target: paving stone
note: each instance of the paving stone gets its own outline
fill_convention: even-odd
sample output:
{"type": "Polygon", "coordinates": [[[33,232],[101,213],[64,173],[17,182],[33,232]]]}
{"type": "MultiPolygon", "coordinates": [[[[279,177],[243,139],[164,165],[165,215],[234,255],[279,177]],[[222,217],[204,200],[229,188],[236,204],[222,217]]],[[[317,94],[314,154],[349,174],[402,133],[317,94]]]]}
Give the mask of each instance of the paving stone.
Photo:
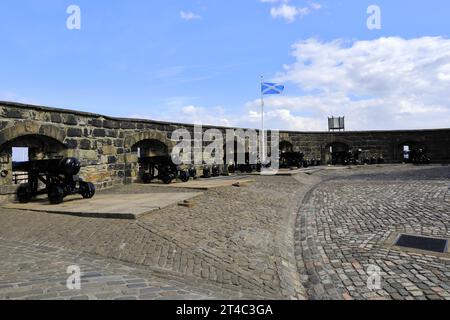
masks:
{"type": "MultiPolygon", "coordinates": [[[[137,299],[174,299],[237,298],[278,299],[298,295],[312,299],[375,299],[388,297],[396,299],[450,298],[450,259],[387,248],[384,243],[392,233],[399,232],[449,237],[450,224],[449,167],[370,167],[348,170],[321,171],[314,174],[289,177],[255,177],[255,183],[244,188],[227,188],[205,191],[193,208],[169,207],[134,221],[107,220],[53,215],[43,212],[22,212],[4,209],[0,215],[0,298],[20,299],[30,297],[50,297],[55,294],[64,299],[83,297],[98,299],[132,298],[137,299]],[[85,273],[81,292],[66,289],[67,266],[79,264],[85,273]],[[367,287],[369,265],[379,266],[382,271],[382,290],[369,291],[367,287]],[[37,285],[41,291],[32,291],[37,285]]],[[[104,195],[147,193],[149,189],[145,186],[133,185],[102,191],[104,195]]],[[[169,188],[152,187],[152,192],[171,192],[169,188]]]]}
{"type": "Polygon", "coordinates": [[[326,276],[335,273],[340,276],[331,281],[336,289],[345,288],[356,299],[363,298],[367,299],[376,298],[372,293],[367,293],[368,265],[378,266],[381,271],[383,298],[388,295],[394,300],[413,299],[423,299],[427,296],[444,298],[450,291],[445,286],[450,285],[450,279],[448,272],[450,265],[447,259],[430,254],[419,254],[406,251],[389,250],[385,243],[386,239],[396,233],[414,233],[448,238],[450,227],[450,193],[448,187],[450,170],[446,168],[407,167],[403,169],[380,172],[373,170],[361,170],[361,174],[343,173],[336,177],[327,179],[313,189],[300,209],[296,227],[296,257],[306,263],[297,263],[305,269],[298,271],[313,276],[301,278],[308,293],[320,300],[320,287],[330,289],[326,276]],[[307,262],[312,252],[323,252],[315,257],[314,264],[307,262]],[[325,275],[317,279],[314,275],[325,271],[325,275]],[[429,290],[436,294],[424,294],[429,290]],[[432,283],[439,283],[438,288],[432,283]]]}

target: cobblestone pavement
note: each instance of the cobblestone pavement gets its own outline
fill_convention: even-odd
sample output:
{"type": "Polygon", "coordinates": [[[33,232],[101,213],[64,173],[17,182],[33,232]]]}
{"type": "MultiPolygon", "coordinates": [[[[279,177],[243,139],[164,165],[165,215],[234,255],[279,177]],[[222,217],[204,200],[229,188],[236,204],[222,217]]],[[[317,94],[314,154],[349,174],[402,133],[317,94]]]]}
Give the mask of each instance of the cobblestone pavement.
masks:
{"type": "MultiPolygon", "coordinates": [[[[449,237],[449,167],[383,167],[328,170],[289,177],[255,177],[256,182],[245,187],[229,187],[206,191],[204,195],[195,199],[193,208],[172,206],[132,221],[85,218],[37,212],[30,212],[1,209],[0,214],[0,298],[32,298],[129,299],[133,298],[150,299],[220,298],[227,299],[331,299],[418,298],[449,299],[450,259],[389,249],[383,242],[395,231],[449,237]],[[79,264],[85,274],[82,292],[69,292],[65,286],[67,265],[79,264]],[[367,268],[370,263],[382,267],[382,290],[374,291],[367,290],[367,268]]],[[[127,194],[171,191],[166,188],[133,185],[103,191],[104,194],[127,194]]]]}
{"type": "Polygon", "coordinates": [[[190,285],[186,285],[186,280],[161,270],[151,270],[139,268],[121,263],[115,261],[43,246],[36,246],[0,239],[0,299],[81,300],[103,300],[107,299],[126,300],[148,299],[157,300],[174,299],[179,300],[216,299],[224,298],[209,289],[202,289],[202,284],[194,286],[198,281],[191,279],[190,285]],[[67,287],[68,271],[68,266],[78,266],[81,271],[81,290],[71,290],[67,287]]]}
{"type": "MultiPolygon", "coordinates": [[[[429,254],[412,253],[389,247],[385,242],[396,233],[415,234],[450,238],[450,167],[427,168],[400,167],[380,171],[375,170],[354,174],[340,173],[340,177],[325,181],[309,192],[303,202],[297,219],[296,240],[296,252],[299,272],[310,299],[394,299],[398,300],[427,299],[443,299],[450,300],[450,256],[437,256],[429,254]],[[370,271],[370,264],[381,268],[381,290],[370,290],[367,285],[370,271]]],[[[323,174],[324,179],[330,178],[323,174]]]]}
{"type": "MultiPolygon", "coordinates": [[[[173,206],[153,213],[134,221],[94,219],[35,212],[28,212],[3,209],[0,215],[0,234],[2,239],[89,254],[124,262],[137,266],[157,268],[199,281],[198,286],[209,288],[220,296],[231,298],[281,299],[304,298],[304,292],[298,277],[293,246],[295,217],[298,207],[298,200],[308,188],[307,178],[301,183],[291,177],[257,177],[257,182],[245,187],[228,187],[209,191],[195,200],[196,205],[192,208],[173,206]]],[[[159,192],[157,187],[134,185],[107,191],[112,197],[116,193],[159,192]]]]}

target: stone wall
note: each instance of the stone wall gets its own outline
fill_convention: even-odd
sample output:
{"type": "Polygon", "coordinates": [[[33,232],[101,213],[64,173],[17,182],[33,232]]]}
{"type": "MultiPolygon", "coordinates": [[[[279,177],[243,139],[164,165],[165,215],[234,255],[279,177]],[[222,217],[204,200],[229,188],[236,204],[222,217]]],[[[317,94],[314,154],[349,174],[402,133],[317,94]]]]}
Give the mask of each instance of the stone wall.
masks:
{"type": "Polygon", "coordinates": [[[402,152],[405,145],[416,148],[420,147],[425,148],[435,163],[450,163],[450,129],[438,129],[436,130],[412,130],[390,131],[345,132],[334,133],[324,132],[321,133],[293,132],[288,133],[288,139],[294,146],[294,150],[304,152],[308,158],[323,159],[325,154],[333,143],[343,143],[349,146],[350,149],[361,149],[370,156],[383,156],[386,161],[391,162],[401,162],[403,156],[402,152]]]}
{"type": "MultiPolygon", "coordinates": [[[[80,176],[88,181],[94,182],[98,188],[110,187],[117,184],[131,183],[136,179],[138,153],[133,146],[142,141],[158,141],[167,146],[169,151],[173,148],[174,142],[170,140],[173,131],[180,128],[186,129],[193,135],[194,127],[190,125],[144,120],[114,118],[101,115],[60,109],[6,102],[0,102],[0,172],[7,173],[5,177],[0,177],[0,195],[14,194],[16,187],[13,183],[11,156],[11,147],[28,146],[32,157],[41,158],[60,156],[78,157],[84,165],[80,176]]],[[[347,144],[350,149],[361,148],[373,154],[382,154],[387,161],[401,161],[401,148],[405,142],[426,147],[435,162],[450,162],[450,129],[439,130],[407,131],[325,133],[299,132],[280,132],[280,140],[291,142],[295,151],[303,151],[309,159],[323,159],[332,143],[339,142],[347,144]]],[[[214,127],[206,126],[202,130],[210,129],[214,127]]],[[[216,128],[224,132],[227,128],[216,128]]]]}

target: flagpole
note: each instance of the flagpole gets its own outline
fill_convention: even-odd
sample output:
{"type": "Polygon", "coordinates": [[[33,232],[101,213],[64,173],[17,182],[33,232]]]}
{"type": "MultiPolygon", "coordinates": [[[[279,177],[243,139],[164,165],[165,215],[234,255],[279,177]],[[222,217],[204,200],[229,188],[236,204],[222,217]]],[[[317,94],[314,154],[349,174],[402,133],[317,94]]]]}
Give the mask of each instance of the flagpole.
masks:
{"type": "Polygon", "coordinates": [[[262,91],[264,78],[261,74],[261,150],[261,161],[264,165],[266,159],[265,140],[265,135],[264,116],[264,94],[263,89],[262,91]]]}

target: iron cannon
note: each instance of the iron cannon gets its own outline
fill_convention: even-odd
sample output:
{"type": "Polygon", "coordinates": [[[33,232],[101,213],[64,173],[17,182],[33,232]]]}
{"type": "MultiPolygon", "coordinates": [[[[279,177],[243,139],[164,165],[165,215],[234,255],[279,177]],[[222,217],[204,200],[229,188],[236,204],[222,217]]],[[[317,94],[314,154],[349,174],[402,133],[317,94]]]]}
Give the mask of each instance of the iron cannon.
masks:
{"type": "Polygon", "coordinates": [[[300,152],[285,152],[280,154],[280,168],[290,168],[295,167],[299,168],[303,167],[307,167],[309,166],[308,162],[304,158],[304,153],[300,152]]]}
{"type": "Polygon", "coordinates": [[[417,150],[412,150],[410,153],[410,158],[412,163],[415,164],[421,165],[426,164],[430,164],[431,162],[431,160],[427,153],[425,149],[415,149],[417,150]]]}
{"type": "Polygon", "coordinates": [[[157,179],[162,181],[163,183],[168,184],[172,183],[172,180],[179,179],[183,182],[187,182],[190,178],[194,171],[192,168],[188,169],[182,169],[180,165],[174,164],[172,157],[168,156],[157,156],[153,157],[143,157],[139,158],[139,170],[142,182],[149,183],[157,179]]]}
{"type": "Polygon", "coordinates": [[[76,194],[80,194],[83,198],[88,199],[92,198],[95,194],[95,187],[92,183],[83,181],[78,175],[81,169],[81,164],[77,158],[65,158],[63,159],[38,160],[23,162],[13,162],[13,172],[22,172],[22,175],[26,177],[18,180],[16,177],[16,181],[26,181],[26,183],[22,183],[19,187],[16,194],[18,201],[22,203],[28,203],[35,197],[39,195],[47,195],[51,204],[61,204],[66,196],[76,194]]]}

